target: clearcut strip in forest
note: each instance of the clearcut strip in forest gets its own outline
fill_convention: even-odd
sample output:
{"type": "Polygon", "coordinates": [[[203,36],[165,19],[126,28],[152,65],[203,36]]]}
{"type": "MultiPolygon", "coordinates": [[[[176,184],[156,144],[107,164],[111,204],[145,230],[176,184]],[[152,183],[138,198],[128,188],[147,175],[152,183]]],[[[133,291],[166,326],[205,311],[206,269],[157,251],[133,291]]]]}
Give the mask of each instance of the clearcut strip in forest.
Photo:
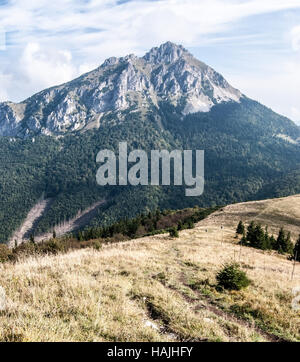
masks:
{"type": "Polygon", "coordinates": [[[19,229],[14,233],[9,242],[9,246],[14,246],[16,243],[19,244],[26,240],[30,239],[30,235],[34,230],[35,226],[49,205],[51,201],[51,199],[45,199],[43,198],[39,200],[29,212],[26,218],[19,229]]]}
{"type": "MultiPolygon", "coordinates": [[[[59,237],[77,230],[78,229],[86,225],[95,215],[99,207],[103,205],[106,201],[102,200],[97,202],[88,208],[83,211],[79,212],[75,217],[61,224],[54,227],[53,230],[55,230],[56,236],[59,237]]],[[[53,231],[51,232],[46,233],[36,236],[35,237],[35,241],[38,242],[49,239],[53,236],[53,231]]]]}

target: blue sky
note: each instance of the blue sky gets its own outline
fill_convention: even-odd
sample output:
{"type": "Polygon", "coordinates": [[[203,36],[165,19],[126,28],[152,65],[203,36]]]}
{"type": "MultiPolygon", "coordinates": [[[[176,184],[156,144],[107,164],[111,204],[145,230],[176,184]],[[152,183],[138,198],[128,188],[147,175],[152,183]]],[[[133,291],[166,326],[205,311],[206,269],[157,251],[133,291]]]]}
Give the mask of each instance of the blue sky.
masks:
{"type": "Polygon", "coordinates": [[[197,57],[219,71],[234,86],[250,97],[259,101],[300,124],[300,0],[131,0],[0,0],[0,101],[19,101],[47,87],[68,81],[85,72],[97,67],[109,56],[123,56],[130,53],[142,55],[152,47],[169,40],[183,45],[197,57]]]}

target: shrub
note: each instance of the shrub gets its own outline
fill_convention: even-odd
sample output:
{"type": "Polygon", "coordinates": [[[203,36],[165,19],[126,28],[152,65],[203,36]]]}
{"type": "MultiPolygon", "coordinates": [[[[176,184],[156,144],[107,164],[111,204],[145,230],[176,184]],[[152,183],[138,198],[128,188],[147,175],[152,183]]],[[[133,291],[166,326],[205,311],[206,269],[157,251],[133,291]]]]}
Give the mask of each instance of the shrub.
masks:
{"type": "Polygon", "coordinates": [[[241,290],[242,288],[246,288],[251,282],[248,278],[245,272],[240,269],[240,265],[236,263],[229,263],[224,266],[222,270],[219,271],[216,277],[218,284],[219,287],[230,290],[241,290]]]}
{"type": "Polygon", "coordinates": [[[1,244],[0,245],[0,263],[3,263],[12,259],[12,253],[10,249],[9,249],[7,245],[1,244]]]}
{"type": "Polygon", "coordinates": [[[194,224],[193,220],[189,220],[188,223],[188,229],[192,229],[195,228],[195,224],[194,224]]]}
{"type": "Polygon", "coordinates": [[[96,241],[93,241],[92,247],[97,250],[100,250],[102,247],[102,245],[100,241],[98,240],[94,240],[96,241]]]}
{"type": "Polygon", "coordinates": [[[37,249],[37,245],[31,242],[23,242],[13,249],[13,254],[14,252],[15,257],[19,257],[21,255],[30,256],[28,255],[33,255],[36,253],[37,249]]]}
{"type": "Polygon", "coordinates": [[[170,229],[170,236],[173,237],[179,237],[179,235],[178,231],[176,227],[174,227],[170,229]]]}
{"type": "Polygon", "coordinates": [[[59,240],[54,239],[50,239],[50,240],[44,242],[38,245],[37,250],[38,253],[45,254],[56,254],[60,252],[63,252],[65,247],[67,247],[66,243],[63,243],[59,240]]]}

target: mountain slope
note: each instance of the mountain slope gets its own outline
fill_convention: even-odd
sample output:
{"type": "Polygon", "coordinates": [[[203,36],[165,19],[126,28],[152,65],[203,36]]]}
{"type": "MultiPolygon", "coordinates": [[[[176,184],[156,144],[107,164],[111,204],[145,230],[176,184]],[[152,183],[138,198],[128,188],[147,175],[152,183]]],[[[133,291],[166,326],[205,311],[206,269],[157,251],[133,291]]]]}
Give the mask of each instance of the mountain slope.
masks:
{"type": "Polygon", "coordinates": [[[35,227],[35,234],[45,233],[75,217],[79,212],[104,199],[106,203],[99,208],[89,225],[107,225],[116,220],[159,208],[177,209],[196,205],[211,206],[292,194],[300,192],[300,183],[297,174],[300,162],[299,142],[300,130],[293,122],[243,95],[227,83],[225,79],[211,68],[196,59],[182,47],[171,43],[166,43],[158,48],[154,48],[141,59],[132,55],[122,58],[110,58],[97,69],[70,82],[41,92],[19,104],[5,103],[0,105],[0,220],[0,242],[7,241],[21,225],[29,212],[42,195],[53,200],[35,227]],[[154,149],[194,149],[205,150],[205,190],[203,195],[195,198],[185,197],[185,186],[155,187],[151,186],[101,187],[96,184],[96,154],[103,149],[117,150],[120,141],[127,141],[129,151],[133,149],[143,149],[149,152],[154,149]]]}
{"type": "MultiPolygon", "coordinates": [[[[214,214],[199,223],[195,229],[181,231],[179,237],[173,239],[166,235],[158,235],[115,244],[104,245],[101,251],[89,249],[75,251],[62,255],[26,258],[14,264],[6,263],[4,268],[0,269],[0,278],[7,295],[7,308],[0,316],[0,341],[189,341],[300,341],[299,311],[292,308],[293,288],[299,286],[300,276],[299,264],[295,267],[293,281],[291,277],[293,263],[284,256],[237,245],[231,213],[224,212],[222,222],[225,226],[222,231],[218,223],[211,223],[214,214]],[[216,288],[216,274],[224,264],[233,260],[238,261],[253,283],[243,291],[229,292],[216,288]]],[[[265,213],[265,220],[271,220],[274,208],[287,214],[291,219],[296,217],[294,211],[289,214],[289,204],[292,209],[295,201],[299,204],[299,196],[280,200],[265,200],[270,207],[265,213]]],[[[242,219],[247,208],[257,220],[260,216],[260,201],[257,208],[253,207],[254,203],[228,206],[235,208],[236,220],[242,219]]],[[[290,226],[283,223],[287,230],[290,226]]]]}
{"type": "Polygon", "coordinates": [[[275,234],[276,236],[281,226],[290,232],[295,243],[300,234],[300,194],[283,198],[270,199],[258,201],[254,201],[229,205],[217,211],[198,224],[207,227],[214,227],[222,225],[227,228],[235,229],[240,220],[249,225],[251,221],[252,221],[268,227],[269,232],[275,234]]]}

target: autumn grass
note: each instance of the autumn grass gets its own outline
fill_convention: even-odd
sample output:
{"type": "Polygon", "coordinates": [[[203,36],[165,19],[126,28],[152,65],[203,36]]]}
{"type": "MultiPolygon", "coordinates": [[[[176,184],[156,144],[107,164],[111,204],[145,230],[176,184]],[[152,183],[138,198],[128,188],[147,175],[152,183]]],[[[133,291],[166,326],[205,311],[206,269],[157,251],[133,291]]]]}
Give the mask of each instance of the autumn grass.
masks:
{"type": "Polygon", "coordinates": [[[219,227],[198,228],[181,232],[179,238],[173,239],[164,234],[106,246],[100,251],[90,249],[80,250],[62,255],[25,258],[14,264],[8,263],[0,264],[0,285],[5,289],[7,296],[7,309],[0,314],[0,341],[263,341],[270,340],[265,331],[289,340],[300,340],[299,314],[291,308],[292,288],[300,284],[300,270],[297,264],[293,281],[290,280],[293,263],[281,256],[237,246],[232,229],[220,231],[219,227]],[[215,275],[224,263],[234,259],[240,263],[253,283],[248,288],[240,292],[219,291],[216,287],[215,275]],[[216,314],[211,305],[223,312],[216,314]],[[235,321],[230,316],[238,317],[235,321]]]}
{"type": "Polygon", "coordinates": [[[265,252],[258,250],[245,248],[235,244],[234,234],[227,230],[223,231],[223,243],[221,247],[215,240],[222,239],[222,232],[217,229],[207,234],[200,247],[202,252],[193,252],[199,248],[200,229],[182,236],[186,246],[180,250],[182,258],[199,267],[185,271],[185,279],[191,281],[198,282],[198,290],[210,298],[210,300],[224,310],[233,313],[239,317],[254,323],[263,330],[288,340],[300,340],[300,313],[293,310],[291,306],[293,288],[300,285],[300,272],[299,263],[296,264],[293,280],[290,279],[293,269],[293,263],[284,257],[272,252],[265,252]],[[244,270],[252,281],[251,285],[243,291],[235,292],[217,291],[215,276],[221,265],[225,264],[229,260],[239,262],[244,270]]]}
{"type": "Polygon", "coordinates": [[[212,214],[199,224],[206,227],[223,225],[234,230],[241,219],[244,223],[249,224],[252,220],[265,226],[268,226],[270,233],[278,234],[280,227],[284,227],[288,231],[290,231],[293,239],[295,242],[297,240],[300,233],[300,195],[294,195],[288,197],[246,202],[229,205],[212,214]]]}

